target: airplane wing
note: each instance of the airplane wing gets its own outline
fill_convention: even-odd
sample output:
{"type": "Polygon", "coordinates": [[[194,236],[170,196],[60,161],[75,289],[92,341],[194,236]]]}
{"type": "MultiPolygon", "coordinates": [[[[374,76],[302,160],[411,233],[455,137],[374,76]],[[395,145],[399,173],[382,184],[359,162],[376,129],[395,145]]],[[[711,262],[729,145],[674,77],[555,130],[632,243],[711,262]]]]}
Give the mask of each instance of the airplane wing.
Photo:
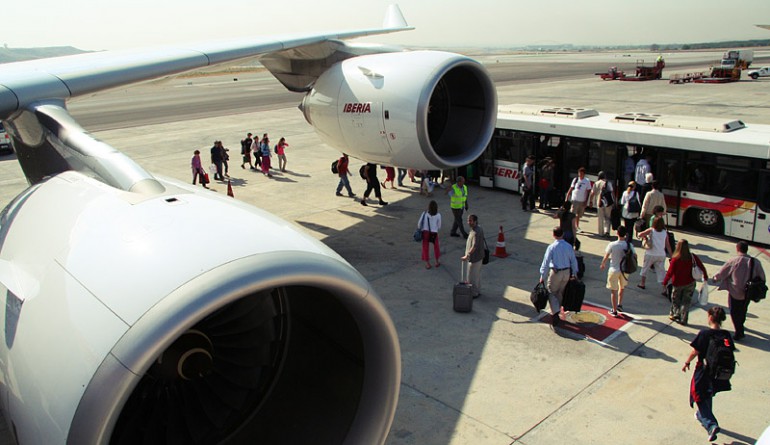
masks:
{"type": "Polygon", "coordinates": [[[404,52],[380,46],[350,44],[346,39],[410,29],[397,7],[391,7],[381,28],[127,51],[98,53],[0,65],[0,115],[30,186],[0,212],[0,315],[5,323],[0,335],[0,402],[17,444],[311,443],[384,444],[396,409],[401,375],[398,337],[387,311],[371,285],[346,261],[317,240],[265,212],[188,183],[154,176],[116,149],[90,135],[67,111],[68,98],[249,57],[258,57],[288,89],[307,92],[300,109],[326,143],[366,161],[420,168],[448,168],[472,162],[485,148],[495,127],[496,97],[492,81],[479,63],[461,55],[435,51],[404,52]],[[225,230],[205,251],[194,241],[223,223],[258,228],[271,236],[243,238],[238,230],[225,230]]]}

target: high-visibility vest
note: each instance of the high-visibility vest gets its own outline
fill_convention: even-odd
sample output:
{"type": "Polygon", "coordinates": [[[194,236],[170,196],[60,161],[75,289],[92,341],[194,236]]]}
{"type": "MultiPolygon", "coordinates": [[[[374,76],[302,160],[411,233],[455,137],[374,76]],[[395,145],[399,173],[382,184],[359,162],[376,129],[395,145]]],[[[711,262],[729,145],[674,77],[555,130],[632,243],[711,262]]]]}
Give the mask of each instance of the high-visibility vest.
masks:
{"type": "Polygon", "coordinates": [[[465,207],[465,203],[467,199],[467,185],[463,185],[462,191],[455,183],[452,187],[453,192],[451,196],[450,207],[454,209],[461,209],[465,207]]]}

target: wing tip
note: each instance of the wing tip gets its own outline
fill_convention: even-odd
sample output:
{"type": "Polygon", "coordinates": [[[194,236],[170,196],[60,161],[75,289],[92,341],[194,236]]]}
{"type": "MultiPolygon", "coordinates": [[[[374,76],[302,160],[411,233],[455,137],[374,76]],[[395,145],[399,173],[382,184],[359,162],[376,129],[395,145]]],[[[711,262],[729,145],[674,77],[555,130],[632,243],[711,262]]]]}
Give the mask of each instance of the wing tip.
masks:
{"type": "Polygon", "coordinates": [[[396,4],[392,4],[387,7],[385,17],[383,21],[383,28],[407,28],[409,27],[398,5],[396,4]]]}

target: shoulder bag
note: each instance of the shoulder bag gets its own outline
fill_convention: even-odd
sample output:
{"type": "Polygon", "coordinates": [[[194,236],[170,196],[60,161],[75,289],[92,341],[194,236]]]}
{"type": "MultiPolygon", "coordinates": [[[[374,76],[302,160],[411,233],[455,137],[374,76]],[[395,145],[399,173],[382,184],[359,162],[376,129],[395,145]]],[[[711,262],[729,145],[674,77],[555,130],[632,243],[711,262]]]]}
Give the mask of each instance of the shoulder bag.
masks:
{"type": "Polygon", "coordinates": [[[749,263],[750,271],[750,277],[745,286],[745,290],[746,298],[750,299],[751,301],[758,302],[765,298],[768,288],[766,285],[765,281],[754,275],[754,262],[755,260],[752,256],[749,263]]]}
{"type": "Polygon", "coordinates": [[[704,276],[702,270],[698,264],[697,256],[695,254],[691,254],[692,260],[692,278],[697,281],[702,281],[704,276]]]}
{"type": "Polygon", "coordinates": [[[426,215],[424,211],[420,219],[418,226],[413,235],[413,238],[415,242],[421,242],[422,240],[422,227],[423,221],[426,215]]]}

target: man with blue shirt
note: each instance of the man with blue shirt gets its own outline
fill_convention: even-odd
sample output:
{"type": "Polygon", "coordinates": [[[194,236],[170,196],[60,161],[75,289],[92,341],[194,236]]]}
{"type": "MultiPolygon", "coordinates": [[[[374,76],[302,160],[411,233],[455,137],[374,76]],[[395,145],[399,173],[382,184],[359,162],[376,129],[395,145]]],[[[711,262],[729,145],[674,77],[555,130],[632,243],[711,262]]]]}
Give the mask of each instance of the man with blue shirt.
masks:
{"type": "Polygon", "coordinates": [[[540,269],[540,283],[546,283],[546,287],[549,293],[549,302],[552,314],[552,319],[551,323],[555,328],[561,321],[561,304],[563,300],[563,293],[568,281],[577,275],[578,270],[578,266],[573,247],[567,242],[563,240],[563,229],[558,226],[553,228],[553,236],[555,240],[546,250],[540,269]]]}

